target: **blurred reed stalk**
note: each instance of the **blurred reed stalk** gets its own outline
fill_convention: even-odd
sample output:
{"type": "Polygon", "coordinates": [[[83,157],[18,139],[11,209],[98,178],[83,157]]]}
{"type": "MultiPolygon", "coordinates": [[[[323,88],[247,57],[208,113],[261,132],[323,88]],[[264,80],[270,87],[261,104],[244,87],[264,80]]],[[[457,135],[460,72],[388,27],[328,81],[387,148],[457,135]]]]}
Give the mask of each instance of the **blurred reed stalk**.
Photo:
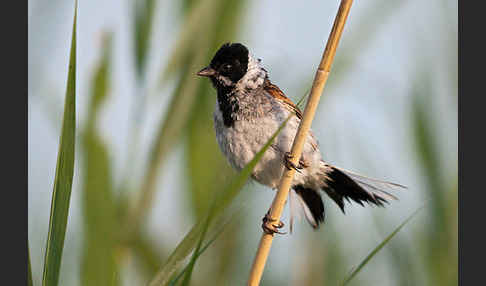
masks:
{"type": "MultiPolygon", "coordinates": [[[[290,161],[297,166],[309,130],[311,126],[320,98],[330,72],[331,67],[342,32],[353,1],[351,0],[342,0],[338,11],[322,58],[314,79],[309,99],[304,110],[304,114],[292,146],[290,161]]],[[[268,234],[264,232],[261,238],[259,246],[250,273],[248,285],[253,286],[259,285],[264,268],[273,240],[273,234],[268,234]]],[[[294,168],[285,171],[280,182],[279,188],[270,208],[270,217],[277,222],[279,222],[289,191],[295,172],[294,168]]]]}

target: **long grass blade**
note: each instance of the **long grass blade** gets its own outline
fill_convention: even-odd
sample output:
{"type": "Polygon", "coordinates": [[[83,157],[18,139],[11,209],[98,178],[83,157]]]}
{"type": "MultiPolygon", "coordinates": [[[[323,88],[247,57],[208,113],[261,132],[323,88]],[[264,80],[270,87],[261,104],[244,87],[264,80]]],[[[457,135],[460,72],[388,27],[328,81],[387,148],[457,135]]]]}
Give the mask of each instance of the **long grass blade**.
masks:
{"type": "Polygon", "coordinates": [[[415,211],[406,219],[389,235],[376,247],[372,250],[358,266],[358,267],[353,270],[344,281],[342,284],[343,286],[349,283],[362,269],[387,243],[410,221],[423,207],[421,207],[415,211]]]}
{"type": "Polygon", "coordinates": [[[236,177],[229,184],[217,198],[213,206],[209,211],[207,217],[197,223],[186,236],[171,255],[167,262],[154,278],[150,284],[150,286],[162,285],[168,285],[173,274],[178,270],[185,259],[191,253],[201,237],[201,234],[203,234],[209,226],[214,217],[226,209],[245,184],[255,166],[272,143],[276,136],[278,135],[292,115],[286,119],[263,147],[236,177]]]}
{"type": "MultiPolygon", "coordinates": [[[[231,220],[227,220],[220,229],[216,233],[208,242],[203,248],[202,245],[206,234],[209,228],[211,216],[209,215],[207,220],[202,233],[198,242],[197,246],[189,263],[183,271],[185,270],[186,274],[182,283],[182,286],[188,286],[190,281],[195,264],[197,260],[200,256],[216,239],[222,232],[231,220]]],[[[216,205],[215,203],[211,209],[214,210],[216,205]]],[[[216,200],[213,201],[216,202],[216,200]]]]}
{"type": "Polygon", "coordinates": [[[206,222],[197,244],[196,248],[189,263],[187,268],[186,275],[184,275],[184,280],[183,280],[181,285],[184,286],[188,286],[191,278],[196,261],[197,260],[199,256],[198,254],[200,250],[206,234],[208,230],[209,226],[209,217],[206,222]]]}
{"type": "Polygon", "coordinates": [[[116,232],[118,223],[113,189],[112,170],[110,165],[109,154],[105,143],[99,134],[96,128],[98,121],[98,112],[102,104],[106,99],[110,89],[109,72],[111,57],[111,35],[105,38],[102,57],[92,80],[91,96],[88,108],[87,124],[82,133],[83,185],[82,198],[84,225],[84,242],[81,275],[82,285],[117,285],[117,267],[115,257],[116,232]]]}
{"type": "Polygon", "coordinates": [[[29,286],[33,286],[32,271],[31,267],[30,252],[29,246],[27,244],[28,265],[27,278],[27,285],[29,286]]]}
{"type": "MultiPolygon", "coordinates": [[[[216,241],[216,240],[229,224],[229,223],[234,221],[236,214],[240,212],[238,211],[237,211],[232,214],[229,220],[228,218],[227,221],[223,223],[221,227],[215,233],[206,243],[206,244],[199,249],[196,249],[196,251],[194,251],[194,257],[193,259],[194,261],[200,257],[209,247],[212,243],[216,241]]],[[[175,286],[179,279],[188,271],[190,267],[193,267],[194,263],[189,263],[179,274],[178,276],[177,276],[169,282],[169,286],[175,286]]]]}
{"type": "Polygon", "coordinates": [[[154,15],[156,0],[146,0],[142,1],[135,1],[135,10],[134,33],[135,53],[136,64],[137,72],[140,77],[145,69],[146,60],[149,48],[150,40],[150,36],[152,29],[153,15],[154,15]]]}
{"type": "Polygon", "coordinates": [[[54,286],[58,284],[63,249],[67,223],[74,171],[75,147],[75,107],[76,85],[76,32],[77,10],[77,1],[75,1],[75,8],[72,32],[72,36],[69,67],[62,128],[61,132],[54,185],[51,206],[48,236],[45,254],[43,281],[43,286],[54,286]]]}

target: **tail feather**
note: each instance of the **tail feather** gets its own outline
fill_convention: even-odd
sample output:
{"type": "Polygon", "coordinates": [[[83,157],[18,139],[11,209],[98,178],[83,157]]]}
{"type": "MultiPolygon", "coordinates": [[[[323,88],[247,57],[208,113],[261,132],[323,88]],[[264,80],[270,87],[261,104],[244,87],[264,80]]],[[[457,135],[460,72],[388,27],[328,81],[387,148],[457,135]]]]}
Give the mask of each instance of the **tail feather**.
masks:
{"type": "MultiPolygon", "coordinates": [[[[382,207],[390,200],[395,200],[398,198],[388,191],[406,188],[407,187],[398,184],[382,181],[365,177],[327,164],[322,161],[325,178],[323,182],[322,189],[340,208],[344,214],[345,200],[349,203],[353,201],[363,206],[365,203],[382,207]]],[[[290,232],[292,233],[294,217],[299,217],[303,213],[306,219],[313,228],[317,229],[320,223],[323,223],[325,219],[325,211],[322,198],[318,191],[302,185],[295,185],[292,189],[289,195],[290,213],[290,232]]]]}
{"type": "Polygon", "coordinates": [[[332,167],[339,170],[347,175],[352,179],[358,183],[364,189],[379,193],[384,196],[388,199],[398,200],[398,198],[389,192],[384,190],[397,191],[407,189],[407,187],[399,184],[380,180],[375,179],[363,176],[337,167],[332,167]]]}
{"type": "MultiPolygon", "coordinates": [[[[293,187],[293,191],[297,194],[296,199],[304,213],[306,219],[313,228],[317,229],[320,223],[324,221],[325,217],[325,213],[324,206],[322,199],[319,193],[315,190],[298,185],[293,187]]],[[[291,205],[293,204],[292,200],[295,200],[291,194],[291,205]]],[[[293,217],[291,219],[291,230],[293,223],[293,217]]],[[[291,206],[291,211],[296,208],[291,206]]],[[[292,217],[294,216],[291,214],[292,217]]]]}
{"type": "Polygon", "coordinates": [[[397,199],[396,197],[386,190],[393,190],[399,188],[407,188],[401,185],[369,178],[332,166],[326,164],[326,177],[324,186],[322,188],[333,201],[339,206],[344,214],[344,199],[349,202],[351,200],[363,206],[365,202],[369,204],[384,207],[384,203],[388,203],[388,201],[397,199]]]}

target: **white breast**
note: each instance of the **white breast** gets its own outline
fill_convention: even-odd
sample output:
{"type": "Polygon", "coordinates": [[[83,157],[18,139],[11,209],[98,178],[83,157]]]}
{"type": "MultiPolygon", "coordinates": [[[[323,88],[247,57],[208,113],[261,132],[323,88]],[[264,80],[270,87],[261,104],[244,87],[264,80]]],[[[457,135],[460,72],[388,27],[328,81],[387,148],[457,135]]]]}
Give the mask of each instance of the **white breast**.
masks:
{"type": "MultiPolygon", "coordinates": [[[[282,107],[280,107],[278,112],[269,113],[268,116],[261,117],[254,120],[237,120],[231,128],[224,127],[222,115],[218,105],[215,106],[214,119],[216,135],[219,146],[231,165],[237,170],[243,169],[255,156],[278,129],[284,120],[290,115],[289,111],[282,107]]],[[[289,152],[299,124],[300,120],[294,116],[289,121],[279,134],[275,140],[272,147],[268,148],[264,155],[254,169],[252,174],[253,178],[259,182],[272,188],[276,188],[284,170],[283,157],[285,152],[289,152]]],[[[308,160],[311,165],[319,165],[321,156],[318,150],[314,150],[310,141],[315,144],[314,138],[310,136],[306,145],[305,143],[303,156],[308,160]]],[[[313,169],[303,170],[295,175],[294,182],[297,184],[303,183],[309,179],[309,171],[319,169],[313,169]]]]}
{"type": "Polygon", "coordinates": [[[248,163],[252,160],[255,155],[264,145],[279,126],[279,122],[271,116],[260,118],[257,120],[236,120],[233,127],[229,128],[224,125],[222,115],[217,105],[213,116],[214,118],[215,128],[217,140],[223,153],[225,154],[232,166],[238,170],[241,170],[248,163]]]}

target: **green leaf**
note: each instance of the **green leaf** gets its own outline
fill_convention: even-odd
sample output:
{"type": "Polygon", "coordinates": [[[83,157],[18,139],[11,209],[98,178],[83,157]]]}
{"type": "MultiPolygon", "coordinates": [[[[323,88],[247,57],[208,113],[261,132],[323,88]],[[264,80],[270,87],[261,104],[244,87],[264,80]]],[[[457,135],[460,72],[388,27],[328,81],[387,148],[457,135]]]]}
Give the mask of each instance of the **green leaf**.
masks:
{"type": "Polygon", "coordinates": [[[188,286],[190,282],[195,264],[199,256],[198,254],[200,250],[205,236],[208,229],[208,225],[205,225],[199,239],[195,250],[187,267],[187,270],[181,285],[184,286],[188,286]]]}
{"type": "Polygon", "coordinates": [[[92,80],[91,96],[87,114],[88,122],[82,134],[83,165],[83,182],[82,199],[84,226],[84,243],[82,260],[81,281],[83,285],[117,285],[117,269],[115,254],[117,239],[116,234],[118,222],[116,215],[117,210],[113,190],[112,170],[109,161],[109,156],[106,145],[98,133],[96,128],[99,108],[106,98],[110,89],[109,70],[111,59],[111,35],[105,38],[101,60],[92,80]]]}
{"type": "MultiPolygon", "coordinates": [[[[222,232],[225,228],[234,218],[234,213],[227,222],[224,223],[216,233],[208,242],[203,248],[202,244],[209,227],[211,215],[210,217],[209,215],[207,220],[202,233],[198,242],[198,244],[188,265],[183,270],[186,274],[182,283],[182,286],[188,286],[190,281],[195,264],[197,260],[200,256],[216,239],[222,232]]],[[[211,207],[214,211],[215,204],[211,207]]],[[[216,200],[213,201],[216,202],[216,200]]]]}
{"type": "Polygon", "coordinates": [[[163,267],[158,272],[149,285],[151,286],[156,285],[167,285],[171,277],[181,266],[185,258],[190,254],[193,249],[198,238],[198,234],[202,232],[202,223],[198,221],[192,228],[189,232],[179,244],[169,257],[167,261],[163,267]]]}
{"type": "Polygon", "coordinates": [[[153,23],[153,17],[155,9],[155,0],[145,0],[143,1],[135,1],[135,8],[134,35],[136,66],[138,75],[141,76],[143,72],[145,67],[148,50],[150,42],[150,37],[152,29],[153,23]]]}
{"type": "Polygon", "coordinates": [[[356,269],[352,271],[344,281],[341,285],[345,285],[349,283],[362,269],[387,243],[413,218],[423,207],[421,207],[414,212],[403,222],[389,235],[376,247],[372,250],[368,256],[360,263],[356,269]]]}
{"type": "Polygon", "coordinates": [[[30,250],[28,244],[27,245],[28,262],[27,285],[29,286],[33,286],[32,273],[30,257],[30,250]]]}
{"type": "Polygon", "coordinates": [[[183,262],[203,236],[207,230],[215,216],[221,214],[230,204],[245,184],[255,166],[272,143],[275,138],[293,115],[291,115],[283,122],[279,128],[262,148],[237,176],[228,185],[220,194],[216,196],[215,202],[208,212],[207,216],[194,225],[193,227],[171,255],[166,263],[154,278],[150,284],[150,286],[161,285],[168,285],[172,276],[180,267],[183,262]]]}
{"type": "MultiPolygon", "coordinates": [[[[237,211],[233,213],[233,215],[226,222],[222,223],[222,225],[219,230],[217,230],[211,239],[202,247],[194,252],[194,261],[205,252],[212,243],[216,241],[216,240],[226,227],[228,226],[230,222],[234,222],[236,215],[240,211],[237,211]]],[[[188,271],[189,267],[193,267],[194,263],[189,263],[179,274],[178,276],[177,276],[169,282],[169,286],[174,286],[183,275],[184,274],[188,271]]]]}
{"type": "Polygon", "coordinates": [[[159,240],[153,240],[145,234],[139,233],[133,236],[133,240],[129,241],[129,246],[133,252],[135,257],[139,263],[142,269],[144,277],[151,279],[155,275],[162,265],[162,264],[167,258],[167,254],[163,249],[159,249],[159,240]]]}
{"type": "Polygon", "coordinates": [[[75,148],[75,106],[76,84],[76,31],[77,9],[77,1],[75,1],[75,8],[73,25],[69,67],[62,128],[61,132],[54,185],[52,197],[48,236],[46,247],[43,277],[43,286],[54,286],[58,284],[61,263],[68,216],[74,170],[75,148]]]}

